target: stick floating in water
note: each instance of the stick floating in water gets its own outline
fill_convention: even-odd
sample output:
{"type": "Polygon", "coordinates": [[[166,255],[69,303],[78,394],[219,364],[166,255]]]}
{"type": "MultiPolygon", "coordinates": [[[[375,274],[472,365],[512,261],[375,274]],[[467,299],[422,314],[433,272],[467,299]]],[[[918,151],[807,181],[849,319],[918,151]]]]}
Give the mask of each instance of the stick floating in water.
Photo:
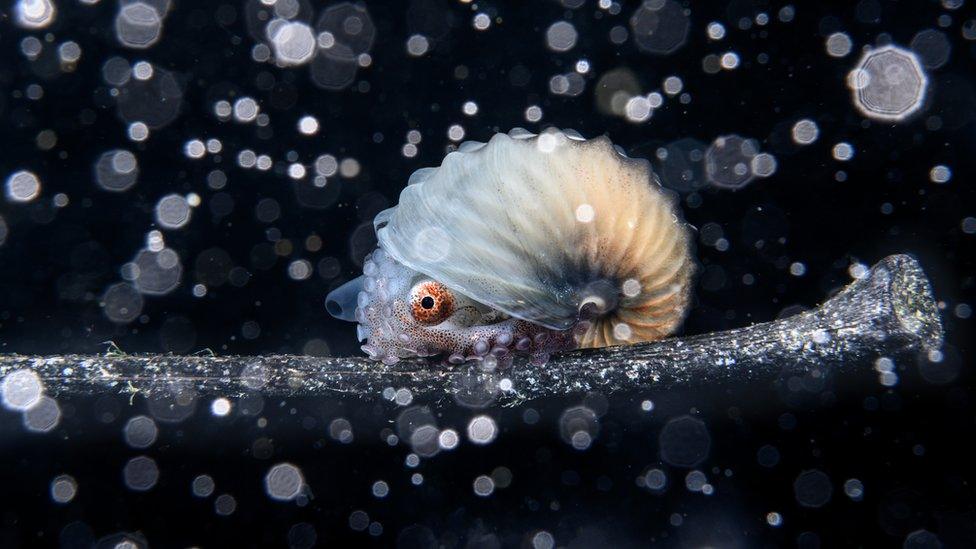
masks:
{"type": "Polygon", "coordinates": [[[556,355],[542,368],[519,359],[508,369],[486,373],[477,365],[443,366],[424,359],[403,360],[389,367],[362,357],[253,356],[85,355],[43,356],[0,355],[0,379],[20,369],[35,372],[48,393],[55,395],[138,392],[150,396],[186,390],[231,397],[257,392],[270,396],[377,396],[390,387],[409,390],[415,396],[438,398],[488,392],[508,402],[596,390],[610,392],[772,378],[787,370],[802,370],[814,365],[851,363],[882,354],[937,350],[943,343],[942,325],[927,277],[913,256],[893,254],[873,266],[867,274],[816,308],[784,319],[726,331],[624,346],[573,351],[556,355]]]}

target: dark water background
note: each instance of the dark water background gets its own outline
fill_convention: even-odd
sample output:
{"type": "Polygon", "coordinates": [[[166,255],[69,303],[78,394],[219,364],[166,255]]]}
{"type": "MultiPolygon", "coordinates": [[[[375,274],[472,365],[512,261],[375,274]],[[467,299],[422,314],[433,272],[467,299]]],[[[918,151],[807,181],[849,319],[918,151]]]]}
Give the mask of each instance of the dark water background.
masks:
{"type": "Polygon", "coordinates": [[[357,354],[353,325],[331,319],[322,307],[326,292],[354,275],[374,243],[370,221],[378,211],[394,204],[411,171],[440,163],[455,123],[474,141],[517,126],[574,128],[586,136],[606,134],[631,155],[654,159],[658,148],[689,138],[707,144],[729,133],[754,139],[778,160],[776,173],[734,192],[707,187],[681,192],[685,218],[699,229],[716,223],[727,250],[704,232],[696,248],[701,267],[694,305],[682,333],[703,333],[775,318],[795,306],[811,307],[851,280],[851,264],[871,264],[891,253],[914,253],[931,278],[947,331],[945,374],[935,383],[920,376],[914,357],[896,357],[897,385],[884,387],[870,362],[844,375],[614,395],[574,395],[507,408],[472,410],[449,401],[425,402],[441,427],[462,432],[473,415],[490,414],[501,433],[486,447],[468,443],[408,467],[409,446],[384,440],[404,408],[378,395],[345,399],[264,399],[259,406],[236,402],[227,418],[210,414],[211,397],[200,397],[190,418],[170,423],[140,397],[59,397],[60,424],[48,433],[26,432],[18,413],[0,411],[0,546],[80,546],[126,531],[157,547],[361,545],[530,546],[546,531],[558,546],[860,546],[963,547],[976,545],[971,361],[976,97],[972,6],[930,1],[800,3],[791,22],[781,21],[781,2],[697,2],[690,6],[688,42],[670,55],[651,55],[609,38],[614,26],[626,27],[638,4],[626,2],[615,15],[590,0],[573,10],[556,3],[368,2],[376,32],[369,63],[341,90],[322,90],[310,80],[310,69],[255,62],[243,3],[175,1],[158,43],[145,51],[123,48],[114,35],[115,1],[93,6],[63,2],[52,25],[36,32],[14,26],[9,6],[0,9],[0,177],[27,168],[42,182],[39,198],[24,204],[1,200],[0,245],[0,351],[30,354],[98,353],[111,341],[127,352],[357,354]],[[923,112],[900,125],[868,120],[855,110],[845,80],[865,45],[907,44],[924,28],[944,33],[952,49],[947,63],[928,72],[929,90],[923,112]],[[184,228],[162,232],[183,263],[181,284],[165,296],[145,296],[140,318],[128,324],[112,323],[100,303],[107,288],[121,281],[120,270],[145,244],[157,201],[168,193],[197,193],[202,201],[184,228]],[[182,91],[178,115],[141,143],[132,142],[101,68],[112,55],[172,72],[182,91]],[[628,68],[645,94],[659,89],[665,76],[679,75],[690,102],[667,96],[648,122],[637,124],[599,110],[595,96],[599,77],[614,68],[628,68]],[[708,495],[685,488],[687,469],[662,462],[660,434],[669,420],[689,414],[704,423],[709,445],[700,470],[714,491],[708,495]],[[309,170],[320,153],[358,161],[356,177],[330,177],[315,209],[299,196],[312,177],[295,182],[285,174],[291,150],[309,170]],[[108,193],[94,183],[93,166],[101,153],[118,147],[136,153],[140,172],[137,184],[125,193],[108,193]],[[299,466],[312,497],[296,502],[274,502],[265,492],[264,475],[282,461],[299,466]],[[583,402],[600,416],[597,439],[583,452],[560,438],[559,415],[583,402]],[[271,119],[266,127],[217,120],[214,102],[252,96],[271,119]],[[126,488],[121,470],[138,454],[156,460],[160,480],[145,493],[126,488]],[[121,434],[127,420],[142,413],[156,418],[160,435],[149,449],[130,448],[121,434]],[[583,93],[567,98],[549,92],[550,76],[570,72],[580,58],[590,62],[583,93]],[[580,35],[574,49],[560,54],[546,48],[545,29],[558,20],[570,21],[580,35]],[[790,127],[802,117],[816,121],[820,139],[802,148],[790,139],[790,127]],[[51,500],[50,483],[61,473],[75,478],[78,494],[65,505],[51,500]],[[64,39],[79,43],[83,55],[72,72],[59,69],[55,52],[64,39]],[[267,172],[237,166],[237,153],[245,148],[271,156],[276,166],[267,172]],[[222,154],[189,159],[183,145],[192,138],[221,140],[222,154]],[[840,59],[826,55],[824,38],[834,32],[848,33],[855,51],[840,59]],[[737,52],[739,68],[707,74],[703,57],[737,52]],[[666,472],[664,493],[652,493],[635,482],[649,467],[666,472]],[[811,490],[830,499],[820,507],[805,506],[796,479],[816,478],[811,490]],[[329,436],[329,424],[338,417],[351,422],[355,440],[347,445],[329,436]],[[406,54],[406,39],[417,32],[429,36],[430,51],[417,59],[406,54]],[[207,498],[194,497],[190,483],[199,474],[212,475],[217,489],[207,498]],[[471,488],[477,475],[494,476],[495,493],[481,498],[471,488]],[[305,281],[289,278],[288,264],[303,258],[314,270],[305,281]],[[301,136],[295,123],[307,113],[319,119],[318,135],[301,136]],[[34,62],[21,53],[23,38],[32,35],[45,44],[34,62]],[[832,145],[845,140],[856,150],[848,163],[831,158],[832,145]],[[400,152],[411,129],[423,136],[415,158],[400,152]],[[215,512],[215,497],[233,495],[237,508],[226,517],[215,512]],[[953,177],[942,185],[929,180],[935,165],[949,166],[953,177]],[[704,29],[713,20],[725,25],[726,37],[710,42],[704,29]],[[273,198],[281,215],[267,223],[255,216],[273,198]],[[860,501],[844,494],[848,478],[864,483],[860,501]],[[38,134],[48,129],[58,136],[53,149],[41,150],[38,134]],[[226,186],[215,190],[206,183],[214,169],[226,174],[226,186]],[[350,527],[355,510],[369,515],[367,530],[350,527]],[[527,122],[524,111],[533,104],[543,108],[542,121],[527,122]],[[389,495],[378,499],[370,490],[378,479],[389,483],[389,495]],[[487,31],[471,26],[476,12],[492,16],[487,31]],[[477,115],[462,114],[465,101],[477,102],[477,115]],[[31,84],[42,87],[43,98],[29,99],[31,84]],[[191,293],[198,282],[209,286],[203,298],[191,293]],[[69,199],[62,208],[52,202],[59,192],[69,199]]]}

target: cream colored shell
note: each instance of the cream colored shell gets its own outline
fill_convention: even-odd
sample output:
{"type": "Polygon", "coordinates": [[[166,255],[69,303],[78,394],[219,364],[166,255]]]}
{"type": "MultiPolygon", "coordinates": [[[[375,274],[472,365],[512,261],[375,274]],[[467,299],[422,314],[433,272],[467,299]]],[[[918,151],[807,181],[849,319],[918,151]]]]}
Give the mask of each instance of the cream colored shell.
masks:
{"type": "Polygon", "coordinates": [[[476,300],[513,316],[555,329],[571,329],[579,320],[581,306],[589,300],[606,306],[598,318],[592,321],[579,340],[580,347],[596,347],[663,338],[678,328],[687,311],[693,267],[687,226],[678,218],[673,199],[657,185],[647,161],[628,158],[618,153],[606,137],[584,140],[570,133],[550,130],[537,136],[515,129],[509,134],[496,134],[487,144],[468,143],[446,156],[441,166],[417,171],[395,207],[381,213],[375,221],[380,246],[400,262],[476,300]]]}

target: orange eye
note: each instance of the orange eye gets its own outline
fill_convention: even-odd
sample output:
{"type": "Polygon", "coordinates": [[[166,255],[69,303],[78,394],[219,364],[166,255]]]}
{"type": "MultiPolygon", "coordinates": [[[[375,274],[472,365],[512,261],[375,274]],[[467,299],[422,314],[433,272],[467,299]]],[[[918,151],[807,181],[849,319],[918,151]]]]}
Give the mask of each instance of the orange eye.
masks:
{"type": "Polygon", "coordinates": [[[436,281],[426,281],[418,284],[411,290],[410,299],[411,314],[415,320],[421,323],[430,325],[439,323],[451,315],[454,311],[454,297],[450,290],[436,281]]]}

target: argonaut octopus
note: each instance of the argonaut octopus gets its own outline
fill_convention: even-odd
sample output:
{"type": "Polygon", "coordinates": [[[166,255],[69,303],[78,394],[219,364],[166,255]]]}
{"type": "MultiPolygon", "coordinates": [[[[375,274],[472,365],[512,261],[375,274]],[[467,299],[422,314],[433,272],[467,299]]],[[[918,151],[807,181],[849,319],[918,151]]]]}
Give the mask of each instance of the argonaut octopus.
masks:
{"type": "Polygon", "coordinates": [[[549,129],[537,135],[521,129],[494,135],[487,143],[467,142],[446,156],[439,167],[414,171],[396,206],[379,213],[374,221],[379,246],[364,261],[363,274],[332,291],[326,298],[327,311],[338,319],[358,322],[357,333],[368,356],[389,365],[407,357],[443,355],[451,365],[477,359],[503,368],[517,354],[527,354],[533,363],[544,364],[552,352],[576,348],[600,347],[660,339],[676,331],[687,313],[694,265],[688,225],[681,220],[675,197],[662,189],[646,160],[626,157],[605,136],[587,140],[574,131],[549,129]]]}

